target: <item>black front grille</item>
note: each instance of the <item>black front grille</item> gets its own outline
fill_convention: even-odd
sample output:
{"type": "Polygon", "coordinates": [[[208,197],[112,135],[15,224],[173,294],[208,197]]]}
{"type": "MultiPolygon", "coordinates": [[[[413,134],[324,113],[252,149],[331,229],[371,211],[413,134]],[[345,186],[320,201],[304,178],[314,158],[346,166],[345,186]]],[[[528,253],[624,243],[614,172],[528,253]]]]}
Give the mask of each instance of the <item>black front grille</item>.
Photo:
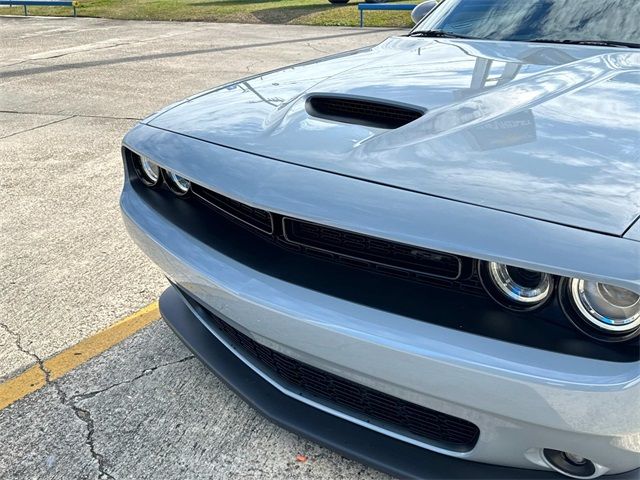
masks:
{"type": "Polygon", "coordinates": [[[252,231],[258,231],[279,245],[309,256],[343,264],[347,266],[369,270],[383,275],[425,283],[446,288],[453,288],[484,297],[484,291],[479,281],[473,274],[473,261],[468,258],[431,250],[295,219],[283,217],[277,214],[242,203],[196,184],[192,184],[192,189],[195,197],[211,208],[252,231]]]}
{"type": "Polygon", "coordinates": [[[315,95],[307,99],[306,104],[307,113],[312,116],[347,123],[364,125],[387,129],[395,129],[414,121],[425,113],[419,109],[377,100],[369,100],[357,98],[349,98],[337,96],[315,95]]]}
{"type": "Polygon", "coordinates": [[[270,212],[253,207],[242,203],[195,184],[191,184],[193,193],[207,204],[233,218],[269,234],[273,233],[274,229],[273,222],[273,218],[270,212]]]}
{"type": "Polygon", "coordinates": [[[344,256],[361,262],[373,264],[372,268],[386,267],[455,280],[459,278],[462,272],[462,262],[457,256],[381,239],[343,230],[289,218],[284,218],[283,223],[284,234],[286,241],[305,247],[340,256],[344,256]]]}
{"type": "MultiPolygon", "coordinates": [[[[227,218],[273,242],[279,246],[308,256],[339,263],[346,266],[368,270],[385,276],[425,283],[435,286],[461,291],[485,297],[485,292],[476,274],[473,259],[400,243],[291,218],[243,203],[197,184],[191,183],[193,197],[216,213],[227,218]]],[[[137,158],[137,154],[131,152],[132,158],[137,158]]]]}
{"type": "Polygon", "coordinates": [[[479,435],[479,428],[471,422],[399,399],[337,376],[288,357],[255,341],[206,309],[187,295],[190,300],[197,304],[202,315],[215,329],[223,333],[227,340],[258,363],[260,368],[291,390],[297,392],[335,409],[362,419],[386,429],[409,437],[416,438],[440,447],[456,451],[470,451],[475,445],[479,435]]]}

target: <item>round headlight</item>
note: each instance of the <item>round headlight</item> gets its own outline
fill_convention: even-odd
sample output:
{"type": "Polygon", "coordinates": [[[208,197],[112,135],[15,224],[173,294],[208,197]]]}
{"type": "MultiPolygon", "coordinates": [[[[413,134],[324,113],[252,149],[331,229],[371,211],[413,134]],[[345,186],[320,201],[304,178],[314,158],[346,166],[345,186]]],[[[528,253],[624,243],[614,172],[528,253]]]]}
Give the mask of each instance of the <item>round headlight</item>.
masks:
{"type": "Polygon", "coordinates": [[[481,265],[480,271],[482,283],[489,294],[499,303],[505,306],[522,310],[534,309],[540,306],[551,297],[553,290],[553,277],[549,274],[503,264],[495,262],[486,262],[481,265]]]}
{"type": "Polygon", "coordinates": [[[135,162],[136,172],[141,181],[146,185],[152,187],[158,185],[161,179],[161,170],[159,166],[148,158],[141,155],[135,162]]]}
{"type": "Polygon", "coordinates": [[[190,191],[191,185],[190,181],[185,178],[170,171],[166,171],[166,178],[167,184],[172,192],[179,196],[183,196],[187,195],[190,191]]]}
{"type": "Polygon", "coordinates": [[[594,281],[573,278],[568,281],[568,293],[572,303],[582,320],[586,321],[588,326],[607,333],[614,339],[622,335],[626,338],[640,332],[640,294],[631,291],[620,287],[594,281]]]}

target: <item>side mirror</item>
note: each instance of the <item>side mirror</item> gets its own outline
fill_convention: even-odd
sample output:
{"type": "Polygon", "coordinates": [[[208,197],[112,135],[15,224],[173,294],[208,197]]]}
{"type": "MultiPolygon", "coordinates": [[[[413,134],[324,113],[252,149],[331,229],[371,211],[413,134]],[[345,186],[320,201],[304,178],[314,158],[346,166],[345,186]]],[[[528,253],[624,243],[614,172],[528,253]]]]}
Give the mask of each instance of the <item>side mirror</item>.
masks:
{"type": "Polygon", "coordinates": [[[429,0],[419,4],[412,10],[411,15],[412,20],[416,24],[419,22],[427,15],[436,7],[438,2],[435,0],[429,0]]]}

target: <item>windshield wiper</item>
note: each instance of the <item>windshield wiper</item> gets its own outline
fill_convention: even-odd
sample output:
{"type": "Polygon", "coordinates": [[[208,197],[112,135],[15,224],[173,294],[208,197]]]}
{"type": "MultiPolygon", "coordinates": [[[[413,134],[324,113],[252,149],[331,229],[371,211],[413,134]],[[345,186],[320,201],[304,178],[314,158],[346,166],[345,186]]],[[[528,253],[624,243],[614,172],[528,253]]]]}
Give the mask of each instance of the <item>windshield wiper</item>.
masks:
{"type": "Polygon", "coordinates": [[[409,34],[408,36],[417,37],[447,38],[468,39],[477,39],[477,37],[466,36],[438,30],[427,30],[425,31],[416,31],[409,34]]]}
{"type": "Polygon", "coordinates": [[[527,40],[528,42],[539,43],[556,43],[561,44],[584,45],[593,46],[616,47],[640,48],[640,44],[636,43],[628,42],[615,41],[603,40],[573,40],[565,39],[561,40],[551,39],[534,39],[532,40],[527,40]]]}

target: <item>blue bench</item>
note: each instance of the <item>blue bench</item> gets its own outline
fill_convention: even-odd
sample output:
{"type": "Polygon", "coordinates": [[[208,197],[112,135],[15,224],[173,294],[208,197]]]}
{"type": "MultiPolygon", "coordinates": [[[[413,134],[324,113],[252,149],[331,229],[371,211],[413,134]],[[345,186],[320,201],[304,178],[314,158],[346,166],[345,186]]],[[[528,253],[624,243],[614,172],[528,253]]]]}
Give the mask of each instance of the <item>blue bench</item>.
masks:
{"type": "Polygon", "coordinates": [[[69,6],[73,8],[73,16],[76,17],[76,9],[78,2],[74,0],[53,0],[49,1],[45,0],[0,0],[0,5],[17,6],[24,6],[24,15],[27,16],[28,14],[27,6],[69,6]]]}
{"type": "Polygon", "coordinates": [[[358,8],[360,16],[360,27],[364,27],[364,10],[384,10],[407,11],[412,11],[416,5],[408,4],[387,4],[383,3],[375,4],[363,3],[358,4],[358,8]]]}

